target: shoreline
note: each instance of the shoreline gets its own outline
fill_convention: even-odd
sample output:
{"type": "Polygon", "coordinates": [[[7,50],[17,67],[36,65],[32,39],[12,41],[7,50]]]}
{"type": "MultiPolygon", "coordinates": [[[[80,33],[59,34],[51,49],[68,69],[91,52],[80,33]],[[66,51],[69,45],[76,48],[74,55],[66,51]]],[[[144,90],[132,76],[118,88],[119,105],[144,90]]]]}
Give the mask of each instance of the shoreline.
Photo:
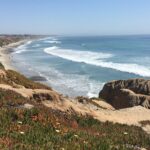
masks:
{"type": "Polygon", "coordinates": [[[49,84],[46,84],[47,80],[46,78],[40,75],[38,75],[34,74],[34,73],[29,76],[29,77],[22,72],[20,71],[22,70],[16,69],[18,68],[14,65],[13,64],[13,59],[11,55],[14,51],[14,49],[20,46],[25,44],[30,41],[36,40],[38,38],[30,38],[28,39],[24,39],[17,42],[11,43],[3,47],[0,47],[0,61],[6,70],[11,70],[19,72],[19,73],[24,75],[31,80],[35,82],[39,82],[47,85],[50,86],[49,84]]]}
{"type": "Polygon", "coordinates": [[[29,41],[29,39],[24,39],[17,42],[13,43],[12,43],[3,47],[0,48],[0,61],[4,66],[6,70],[16,70],[16,68],[12,65],[11,60],[12,62],[11,57],[11,53],[13,53],[14,49],[20,46],[25,44],[25,43],[29,41]]]}

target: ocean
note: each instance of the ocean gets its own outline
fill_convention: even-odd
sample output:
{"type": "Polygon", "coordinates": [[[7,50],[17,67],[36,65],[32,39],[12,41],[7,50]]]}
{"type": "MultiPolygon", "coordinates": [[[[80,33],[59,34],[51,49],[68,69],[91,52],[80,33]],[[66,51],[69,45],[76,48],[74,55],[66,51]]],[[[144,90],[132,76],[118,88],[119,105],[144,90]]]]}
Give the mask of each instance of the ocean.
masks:
{"type": "Polygon", "coordinates": [[[99,92],[102,88],[105,83],[109,81],[114,80],[134,78],[141,78],[150,79],[150,36],[146,35],[140,35],[138,36],[77,36],[68,37],[62,36],[50,36],[46,38],[30,41],[16,48],[12,54],[12,64],[17,70],[21,72],[25,75],[29,77],[34,76],[41,76],[46,79],[45,83],[49,85],[54,89],[62,94],[67,95],[71,97],[80,96],[97,97],[99,92]]]}

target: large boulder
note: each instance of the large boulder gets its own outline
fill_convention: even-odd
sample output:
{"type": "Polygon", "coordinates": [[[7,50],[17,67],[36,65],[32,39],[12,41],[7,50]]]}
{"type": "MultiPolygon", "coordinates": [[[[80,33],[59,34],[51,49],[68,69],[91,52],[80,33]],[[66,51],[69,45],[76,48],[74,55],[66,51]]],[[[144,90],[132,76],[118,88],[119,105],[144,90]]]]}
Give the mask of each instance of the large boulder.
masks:
{"type": "Polygon", "coordinates": [[[128,80],[119,80],[110,82],[105,84],[102,90],[99,94],[99,97],[102,98],[112,105],[114,107],[117,109],[125,108],[140,105],[149,109],[150,109],[150,80],[140,79],[130,79],[128,80]]]}

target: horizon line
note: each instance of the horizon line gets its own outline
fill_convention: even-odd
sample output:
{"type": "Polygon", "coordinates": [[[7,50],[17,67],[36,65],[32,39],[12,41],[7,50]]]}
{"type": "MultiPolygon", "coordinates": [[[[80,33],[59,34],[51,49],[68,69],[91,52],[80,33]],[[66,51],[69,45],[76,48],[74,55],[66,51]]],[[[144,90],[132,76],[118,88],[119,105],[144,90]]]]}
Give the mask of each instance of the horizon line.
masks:
{"type": "Polygon", "coordinates": [[[25,33],[9,33],[11,34],[5,33],[0,33],[0,36],[11,35],[24,35],[25,37],[25,35],[40,36],[139,36],[146,35],[150,35],[150,33],[144,34],[145,33],[141,34],[100,34],[102,35],[98,34],[93,35],[95,34],[39,34],[25,33]]]}

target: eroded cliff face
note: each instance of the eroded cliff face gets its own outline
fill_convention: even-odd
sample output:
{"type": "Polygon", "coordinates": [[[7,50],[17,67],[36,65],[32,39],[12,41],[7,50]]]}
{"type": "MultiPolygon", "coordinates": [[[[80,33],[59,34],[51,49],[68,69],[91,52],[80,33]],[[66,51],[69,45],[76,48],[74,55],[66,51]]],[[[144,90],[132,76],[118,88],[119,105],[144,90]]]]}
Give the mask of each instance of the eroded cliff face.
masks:
{"type": "Polygon", "coordinates": [[[131,79],[127,80],[123,80],[113,81],[105,84],[102,90],[99,94],[99,97],[104,99],[114,107],[117,109],[126,108],[140,105],[146,108],[150,109],[150,80],[140,79],[131,79]]]}

